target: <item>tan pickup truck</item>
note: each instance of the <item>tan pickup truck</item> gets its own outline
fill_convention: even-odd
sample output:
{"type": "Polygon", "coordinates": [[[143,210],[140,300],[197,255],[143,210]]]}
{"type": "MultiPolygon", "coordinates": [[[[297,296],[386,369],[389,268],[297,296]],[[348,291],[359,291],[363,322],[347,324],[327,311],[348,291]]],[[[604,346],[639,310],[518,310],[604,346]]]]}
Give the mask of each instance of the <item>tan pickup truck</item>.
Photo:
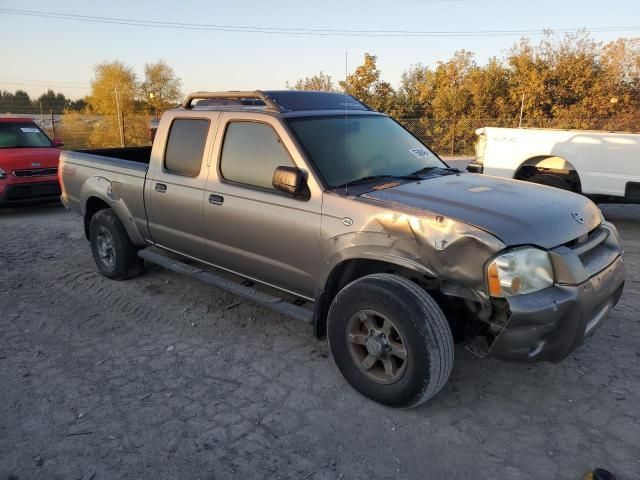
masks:
{"type": "Polygon", "coordinates": [[[163,114],[152,147],[65,152],[60,156],[63,205],[82,215],[97,267],[108,278],[122,280],[141,274],[146,260],[230,291],[241,297],[311,324],[318,339],[328,337],[331,353],[341,372],[354,388],[371,399],[392,406],[411,407],[431,398],[447,383],[453,364],[455,338],[476,353],[516,361],[560,361],[593,333],[619,299],[624,285],[623,259],[618,234],[593,203],[580,195],[544,186],[463,172],[448,167],[439,157],[388,116],[376,112],[348,95],[322,92],[260,91],[191,94],[182,106],[163,114]]]}

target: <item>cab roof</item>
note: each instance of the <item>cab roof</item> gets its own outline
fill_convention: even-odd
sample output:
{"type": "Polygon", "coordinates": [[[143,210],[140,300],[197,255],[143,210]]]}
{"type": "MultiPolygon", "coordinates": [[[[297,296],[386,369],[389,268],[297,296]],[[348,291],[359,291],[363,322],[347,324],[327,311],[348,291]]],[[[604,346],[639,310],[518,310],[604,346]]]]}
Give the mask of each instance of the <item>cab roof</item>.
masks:
{"type": "Polygon", "coordinates": [[[188,95],[181,108],[197,110],[253,110],[284,114],[289,114],[295,112],[307,112],[340,113],[373,112],[367,105],[347,94],[334,92],[314,91],[282,90],[257,91],[201,92],[195,92],[188,95]]]}

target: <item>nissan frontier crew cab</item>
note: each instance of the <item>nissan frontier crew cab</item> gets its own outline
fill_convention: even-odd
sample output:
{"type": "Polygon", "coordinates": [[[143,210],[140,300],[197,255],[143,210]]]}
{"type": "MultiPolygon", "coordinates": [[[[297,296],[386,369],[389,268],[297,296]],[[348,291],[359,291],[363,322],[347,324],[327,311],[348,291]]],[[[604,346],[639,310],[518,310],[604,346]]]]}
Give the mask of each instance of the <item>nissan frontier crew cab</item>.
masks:
{"type": "Polygon", "coordinates": [[[62,202],[81,216],[98,270],[109,279],[123,280],[141,274],[145,260],[232,292],[240,297],[311,324],[316,338],[328,338],[330,351],[341,373],[356,390],[379,403],[400,407],[412,407],[434,396],[447,382],[454,361],[454,341],[463,342],[475,353],[515,361],[560,361],[592,334],[619,300],[624,284],[623,256],[617,231],[587,197],[546,186],[464,172],[449,167],[434,153],[393,120],[345,94],[290,91],[191,93],[182,106],[163,114],[152,146],[61,153],[62,202]]]}

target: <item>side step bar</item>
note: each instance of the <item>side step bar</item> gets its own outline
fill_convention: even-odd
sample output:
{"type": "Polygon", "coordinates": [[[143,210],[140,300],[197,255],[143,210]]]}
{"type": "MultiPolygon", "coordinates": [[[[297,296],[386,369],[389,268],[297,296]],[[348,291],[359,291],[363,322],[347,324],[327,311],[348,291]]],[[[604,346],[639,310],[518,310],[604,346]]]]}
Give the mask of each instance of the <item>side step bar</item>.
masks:
{"type": "Polygon", "coordinates": [[[274,296],[268,294],[232,281],[215,274],[194,266],[187,264],[146,248],[139,251],[138,256],[149,262],[178,273],[186,275],[231,293],[239,297],[253,302],[277,312],[302,321],[311,324],[313,319],[313,312],[309,310],[293,304],[281,298],[274,296]]]}

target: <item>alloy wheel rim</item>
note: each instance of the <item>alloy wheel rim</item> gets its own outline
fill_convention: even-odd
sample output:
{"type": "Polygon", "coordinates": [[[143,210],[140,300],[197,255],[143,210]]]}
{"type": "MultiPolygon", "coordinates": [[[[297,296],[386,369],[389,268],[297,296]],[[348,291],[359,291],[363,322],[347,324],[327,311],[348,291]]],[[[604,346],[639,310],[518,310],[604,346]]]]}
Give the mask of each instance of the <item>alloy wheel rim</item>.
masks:
{"type": "Polygon", "coordinates": [[[363,310],[358,312],[349,319],[347,326],[347,342],[349,351],[353,361],[366,377],[378,383],[385,384],[394,383],[401,379],[406,370],[408,362],[408,353],[405,340],[398,326],[387,317],[373,310],[363,310]]]}
{"type": "Polygon", "coordinates": [[[100,227],[97,234],[96,243],[99,258],[103,263],[106,266],[111,269],[115,266],[115,249],[112,234],[104,227],[100,227]]]}

